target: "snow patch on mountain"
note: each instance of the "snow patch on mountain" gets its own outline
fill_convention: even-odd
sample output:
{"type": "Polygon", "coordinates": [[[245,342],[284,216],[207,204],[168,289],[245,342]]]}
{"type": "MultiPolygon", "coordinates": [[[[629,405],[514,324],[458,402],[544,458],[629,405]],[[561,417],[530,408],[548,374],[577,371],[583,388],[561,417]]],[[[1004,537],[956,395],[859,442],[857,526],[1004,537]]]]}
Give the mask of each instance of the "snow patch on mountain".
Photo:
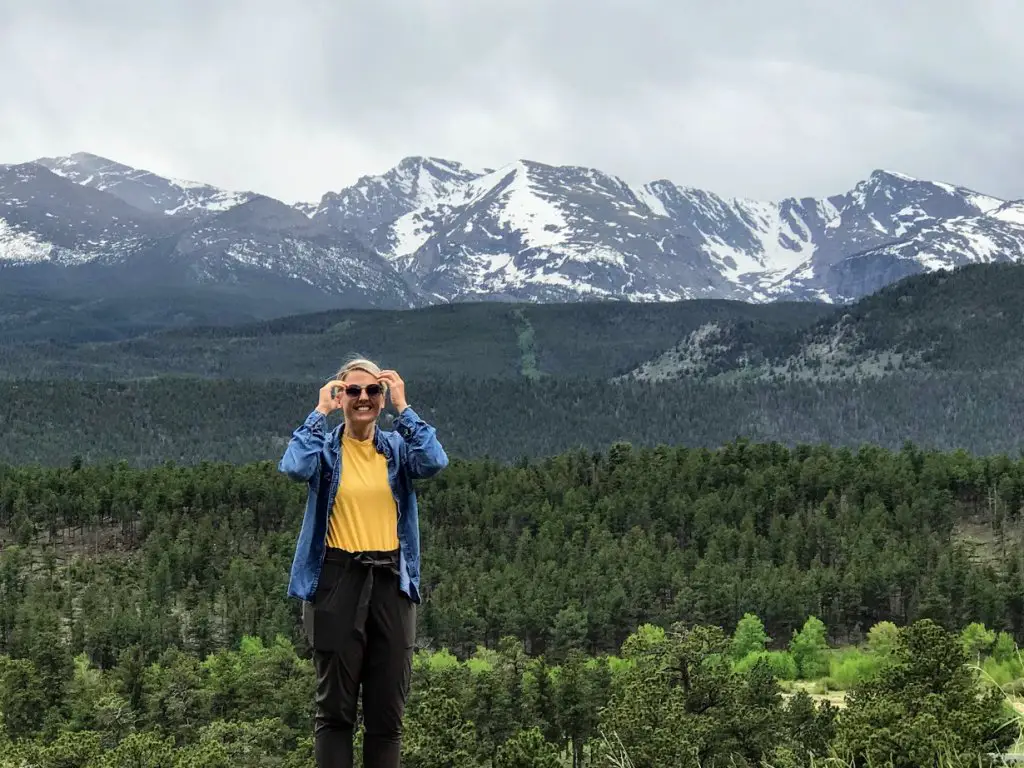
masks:
{"type": "Polygon", "coordinates": [[[1008,202],[990,211],[989,214],[994,219],[1015,225],[1024,226],[1024,201],[1017,201],[1013,202],[1008,202]]]}
{"type": "Polygon", "coordinates": [[[48,261],[53,250],[53,245],[42,241],[31,233],[22,232],[12,226],[4,219],[0,217],[0,261],[12,263],[25,264],[48,261]]]}
{"type": "Polygon", "coordinates": [[[226,210],[252,199],[256,196],[253,192],[232,191],[192,180],[160,176],[148,170],[134,168],[103,157],[83,152],[63,157],[44,157],[34,161],[56,174],[80,185],[111,193],[142,211],[170,216],[214,213],[226,210]]]}
{"type": "Polygon", "coordinates": [[[503,203],[496,218],[499,224],[508,229],[520,233],[524,248],[550,248],[565,244],[568,234],[568,223],[554,196],[546,194],[542,188],[530,178],[529,170],[520,162],[510,174],[510,181],[499,198],[503,203]]]}
{"type": "Polygon", "coordinates": [[[981,213],[988,213],[1002,205],[1005,201],[944,182],[929,182],[950,194],[950,195],[963,197],[981,213]]]}
{"type": "Polygon", "coordinates": [[[1019,222],[1005,221],[996,217],[981,216],[960,218],[940,223],[922,230],[912,239],[886,247],[885,252],[897,258],[912,258],[928,271],[951,268],[969,263],[987,263],[1004,260],[1009,256],[1018,260],[1024,255],[1024,218],[1019,222]]]}
{"type": "Polygon", "coordinates": [[[222,212],[248,201],[253,197],[252,193],[242,192],[234,192],[211,188],[180,180],[170,180],[173,186],[177,186],[185,192],[184,199],[177,205],[163,210],[164,214],[173,216],[180,213],[201,210],[212,212],[222,212]]]}

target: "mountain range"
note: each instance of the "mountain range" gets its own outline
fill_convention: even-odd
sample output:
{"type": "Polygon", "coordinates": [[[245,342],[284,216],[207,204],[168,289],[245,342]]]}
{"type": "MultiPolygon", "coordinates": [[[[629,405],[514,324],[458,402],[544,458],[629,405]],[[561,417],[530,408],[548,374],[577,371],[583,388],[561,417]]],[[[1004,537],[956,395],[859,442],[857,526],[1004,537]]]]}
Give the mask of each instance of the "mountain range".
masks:
{"type": "Polygon", "coordinates": [[[233,191],[162,176],[87,153],[0,166],[0,295],[49,301],[142,302],[156,327],[265,318],[336,308],[409,308],[453,302],[484,301],[549,303],[593,300],[660,301],[712,298],[758,303],[786,300],[849,303],[909,275],[968,264],[1021,260],[1024,255],[1024,200],[1008,201],[942,182],[921,180],[879,169],[849,190],[825,198],[795,197],[773,202],[728,198],[661,179],[637,187],[597,169],[519,161],[499,169],[471,169],[451,160],[410,156],[382,175],[361,177],[351,186],[311,202],[289,204],[252,191],[233,191]]]}

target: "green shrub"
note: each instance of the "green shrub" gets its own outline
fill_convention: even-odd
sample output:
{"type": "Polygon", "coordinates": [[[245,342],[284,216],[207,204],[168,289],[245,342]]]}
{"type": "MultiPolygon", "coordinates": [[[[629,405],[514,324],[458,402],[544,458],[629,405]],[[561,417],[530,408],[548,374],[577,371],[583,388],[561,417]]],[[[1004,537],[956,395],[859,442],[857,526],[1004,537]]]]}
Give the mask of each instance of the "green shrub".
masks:
{"type": "Polygon", "coordinates": [[[1000,662],[993,657],[989,657],[984,659],[981,665],[983,679],[1005,690],[1010,686],[1024,678],[1024,669],[1018,659],[1012,659],[1000,662]]]}
{"type": "Polygon", "coordinates": [[[746,655],[734,664],[734,670],[741,675],[746,675],[760,661],[765,661],[774,677],[781,681],[789,681],[796,680],[798,676],[797,665],[791,654],[786,651],[754,651],[746,655]]]}
{"type": "Polygon", "coordinates": [[[885,662],[884,657],[873,653],[866,653],[856,649],[852,649],[833,656],[830,660],[829,687],[834,690],[848,690],[859,683],[874,677],[885,662]]]}

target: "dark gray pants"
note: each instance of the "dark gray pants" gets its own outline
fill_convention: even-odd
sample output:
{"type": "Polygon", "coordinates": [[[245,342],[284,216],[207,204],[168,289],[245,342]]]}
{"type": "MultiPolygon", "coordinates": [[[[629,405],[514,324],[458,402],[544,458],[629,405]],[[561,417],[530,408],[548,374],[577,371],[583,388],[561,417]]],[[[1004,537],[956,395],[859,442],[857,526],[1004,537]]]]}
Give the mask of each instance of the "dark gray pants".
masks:
{"type": "Polygon", "coordinates": [[[351,768],[353,764],[352,738],[356,720],[358,694],[362,688],[364,734],[363,761],[364,768],[399,768],[403,716],[410,683],[416,621],[416,605],[398,588],[397,553],[362,553],[355,555],[329,548],[313,602],[303,605],[303,624],[312,649],[316,680],[315,751],[318,768],[351,768]]]}

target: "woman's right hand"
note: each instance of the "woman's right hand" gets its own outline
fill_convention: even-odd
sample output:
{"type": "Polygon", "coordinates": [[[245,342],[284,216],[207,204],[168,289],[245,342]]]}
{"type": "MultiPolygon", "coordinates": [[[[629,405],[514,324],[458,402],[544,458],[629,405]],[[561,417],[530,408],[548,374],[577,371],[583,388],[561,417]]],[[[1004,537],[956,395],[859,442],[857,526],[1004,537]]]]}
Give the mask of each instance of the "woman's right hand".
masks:
{"type": "Polygon", "coordinates": [[[344,383],[339,380],[331,380],[322,387],[319,392],[319,401],[316,410],[327,415],[342,407],[341,400],[344,383]],[[332,389],[337,388],[336,392],[332,398],[332,389]]]}

